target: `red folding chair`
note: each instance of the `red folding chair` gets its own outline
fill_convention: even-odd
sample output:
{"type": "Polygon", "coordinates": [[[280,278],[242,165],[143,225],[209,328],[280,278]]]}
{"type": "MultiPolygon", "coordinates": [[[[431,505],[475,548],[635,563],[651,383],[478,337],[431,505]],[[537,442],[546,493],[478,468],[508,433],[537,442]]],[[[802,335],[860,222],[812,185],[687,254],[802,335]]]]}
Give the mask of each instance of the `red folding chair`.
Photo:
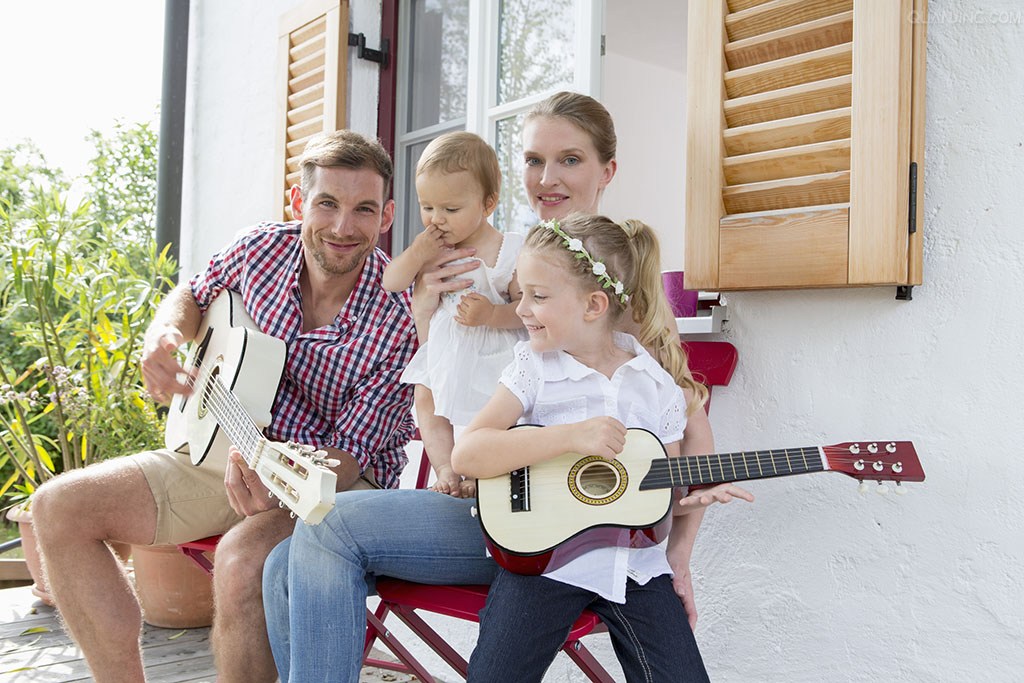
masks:
{"type": "MultiPolygon", "coordinates": [[[[467,661],[433,628],[418,614],[417,610],[479,623],[479,614],[485,603],[488,585],[429,585],[389,578],[379,578],[376,583],[380,602],[374,611],[367,609],[367,630],[364,651],[364,665],[412,674],[426,683],[434,683],[435,679],[426,668],[397,638],[384,622],[393,613],[417,636],[443,660],[463,677],[467,677],[467,661]],[[397,658],[398,662],[371,657],[371,650],[378,640],[397,658]]],[[[710,393],[714,386],[728,386],[738,361],[738,352],[731,343],[719,341],[692,341],[682,343],[688,354],[689,366],[696,380],[706,385],[710,393]]],[[[599,616],[586,609],[573,625],[561,650],[575,662],[587,679],[596,683],[614,683],[614,679],[581,641],[584,636],[608,631],[599,616]]],[[[212,573],[213,565],[208,555],[215,549],[218,537],[211,537],[178,546],[201,567],[212,573]]],[[[431,470],[425,452],[421,458],[415,488],[426,488],[431,470]]]]}

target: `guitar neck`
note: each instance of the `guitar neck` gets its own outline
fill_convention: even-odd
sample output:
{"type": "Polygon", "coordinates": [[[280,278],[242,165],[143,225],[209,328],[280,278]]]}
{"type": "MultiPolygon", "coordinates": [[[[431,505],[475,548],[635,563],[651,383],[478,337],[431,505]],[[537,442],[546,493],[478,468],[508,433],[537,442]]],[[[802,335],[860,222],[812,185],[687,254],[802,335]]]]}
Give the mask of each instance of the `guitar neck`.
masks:
{"type": "Polygon", "coordinates": [[[238,449],[249,466],[253,467],[261,446],[265,439],[260,430],[233,393],[217,377],[210,383],[211,394],[205,404],[213,415],[219,427],[225,432],[229,442],[238,449]]]}
{"type": "Polygon", "coordinates": [[[708,485],[734,481],[768,478],[822,471],[826,469],[821,448],[809,447],[667,458],[654,460],[649,472],[640,484],[640,490],[646,490],[681,486],[708,485]]]}

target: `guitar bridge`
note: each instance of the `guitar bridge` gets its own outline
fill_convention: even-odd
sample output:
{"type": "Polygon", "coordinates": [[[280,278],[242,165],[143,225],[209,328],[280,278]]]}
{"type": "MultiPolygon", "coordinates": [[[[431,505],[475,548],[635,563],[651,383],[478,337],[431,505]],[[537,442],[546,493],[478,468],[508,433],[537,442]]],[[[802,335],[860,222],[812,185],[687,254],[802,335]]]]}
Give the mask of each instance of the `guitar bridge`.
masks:
{"type": "Polygon", "coordinates": [[[528,466],[509,473],[510,489],[510,503],[512,512],[523,512],[530,511],[529,469],[528,466]]]}

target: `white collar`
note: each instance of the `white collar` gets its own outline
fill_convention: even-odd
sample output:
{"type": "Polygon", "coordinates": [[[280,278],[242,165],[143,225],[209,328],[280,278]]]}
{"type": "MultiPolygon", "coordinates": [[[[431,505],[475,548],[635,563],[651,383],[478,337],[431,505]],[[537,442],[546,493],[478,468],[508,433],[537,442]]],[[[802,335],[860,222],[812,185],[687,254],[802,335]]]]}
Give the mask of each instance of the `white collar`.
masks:
{"type": "MultiPolygon", "coordinates": [[[[568,379],[573,380],[579,380],[591,374],[600,374],[597,370],[585,365],[564,351],[553,351],[540,354],[544,377],[553,381],[568,379]]],[[[635,355],[619,368],[629,368],[638,372],[646,372],[657,378],[668,374],[634,336],[622,332],[613,332],[613,340],[616,346],[635,355]]]]}

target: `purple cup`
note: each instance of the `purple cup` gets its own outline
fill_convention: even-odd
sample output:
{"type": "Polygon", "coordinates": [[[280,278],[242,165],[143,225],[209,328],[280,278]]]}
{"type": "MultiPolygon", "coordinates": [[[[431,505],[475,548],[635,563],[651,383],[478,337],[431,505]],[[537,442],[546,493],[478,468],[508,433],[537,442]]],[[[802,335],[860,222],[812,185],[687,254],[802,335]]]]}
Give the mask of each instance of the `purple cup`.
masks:
{"type": "Polygon", "coordinates": [[[662,276],[666,296],[675,317],[692,317],[696,315],[698,300],[698,292],[694,290],[688,290],[684,288],[684,271],[663,271],[662,276]]]}

